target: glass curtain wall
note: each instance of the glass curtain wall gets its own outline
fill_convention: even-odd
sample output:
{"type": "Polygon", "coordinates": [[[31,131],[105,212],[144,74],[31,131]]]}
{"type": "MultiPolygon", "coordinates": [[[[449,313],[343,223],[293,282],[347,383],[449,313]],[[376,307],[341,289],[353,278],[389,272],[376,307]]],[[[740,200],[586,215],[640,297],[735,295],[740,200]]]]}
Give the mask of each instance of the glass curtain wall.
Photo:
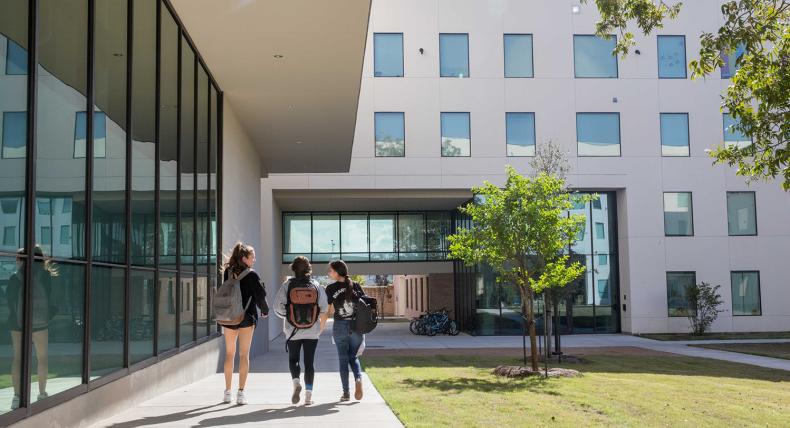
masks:
{"type": "Polygon", "coordinates": [[[221,93],[167,4],[160,0],[7,0],[0,3],[0,293],[0,425],[4,426],[33,414],[32,402],[56,403],[99,386],[181,350],[211,334],[209,306],[210,287],[216,283],[218,204],[218,160],[221,144],[221,93]]]}
{"type": "MultiPolygon", "coordinates": [[[[568,215],[583,215],[586,219],[584,228],[577,237],[577,242],[567,249],[572,258],[586,266],[586,271],[581,277],[564,288],[554,308],[560,316],[559,328],[563,334],[578,333],[608,333],[617,332],[619,328],[616,223],[616,201],[614,192],[602,192],[596,201],[575,206],[568,215]]],[[[488,266],[467,266],[460,262],[454,262],[455,278],[456,312],[462,329],[481,335],[499,335],[522,334],[521,310],[521,298],[516,287],[508,283],[497,283],[495,272],[488,266]]],[[[539,295],[535,303],[536,321],[539,331],[543,328],[543,298],[539,295]]],[[[471,227],[470,219],[457,216],[456,228],[471,227]]]]}

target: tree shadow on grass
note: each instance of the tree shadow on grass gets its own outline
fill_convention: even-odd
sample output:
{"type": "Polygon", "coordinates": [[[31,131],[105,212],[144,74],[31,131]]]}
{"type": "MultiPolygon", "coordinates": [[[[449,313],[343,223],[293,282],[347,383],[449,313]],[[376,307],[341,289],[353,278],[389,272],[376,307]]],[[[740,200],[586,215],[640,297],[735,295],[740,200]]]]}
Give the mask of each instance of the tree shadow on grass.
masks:
{"type": "Polygon", "coordinates": [[[418,379],[408,378],[401,381],[411,387],[436,389],[435,390],[452,393],[459,393],[472,390],[479,392],[500,392],[498,393],[521,391],[527,391],[556,396],[561,394],[554,390],[555,386],[544,378],[540,377],[534,377],[517,380],[507,379],[500,380],[495,375],[491,374],[484,378],[468,378],[460,377],[440,379],[418,379]]]}

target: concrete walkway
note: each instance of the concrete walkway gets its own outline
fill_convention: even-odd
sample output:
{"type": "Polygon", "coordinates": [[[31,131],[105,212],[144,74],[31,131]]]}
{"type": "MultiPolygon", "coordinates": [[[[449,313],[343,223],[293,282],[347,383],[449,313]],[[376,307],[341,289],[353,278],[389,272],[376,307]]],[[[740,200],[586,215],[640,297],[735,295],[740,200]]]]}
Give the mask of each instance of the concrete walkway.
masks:
{"type": "MultiPolygon", "coordinates": [[[[313,406],[292,405],[290,401],[292,388],[283,338],[279,338],[272,342],[270,352],[253,360],[245,391],[249,405],[221,404],[224,387],[224,375],[220,373],[160,396],[93,426],[118,428],[135,427],[165,427],[284,426],[288,427],[313,426],[325,428],[374,426],[378,428],[402,427],[402,425],[372,385],[367,375],[363,374],[365,397],[359,402],[338,403],[342,391],[336,350],[331,341],[331,325],[320,339],[316,355],[313,406]]],[[[238,376],[234,373],[234,400],[238,376]]]]}

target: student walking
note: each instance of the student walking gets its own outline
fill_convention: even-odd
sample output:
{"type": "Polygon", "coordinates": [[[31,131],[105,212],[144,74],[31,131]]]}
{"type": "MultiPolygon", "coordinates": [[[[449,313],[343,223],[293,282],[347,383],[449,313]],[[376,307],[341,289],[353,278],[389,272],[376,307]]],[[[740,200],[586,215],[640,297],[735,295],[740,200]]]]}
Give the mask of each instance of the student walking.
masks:
{"type": "MultiPolygon", "coordinates": [[[[224,281],[220,288],[233,287],[238,287],[240,291],[241,302],[244,314],[240,315],[241,321],[235,324],[221,323],[225,342],[225,354],[224,367],[225,387],[223,403],[231,403],[232,376],[238,339],[239,345],[239,380],[236,400],[238,405],[243,405],[247,403],[244,391],[249,370],[249,356],[254,330],[259,318],[258,308],[265,319],[268,315],[269,309],[265,299],[265,289],[258,275],[253,269],[255,262],[255,252],[252,246],[239,242],[233,247],[231,255],[224,265],[224,281]]],[[[218,291],[215,306],[220,299],[218,291]]]]}
{"type": "Polygon", "coordinates": [[[362,400],[363,392],[361,376],[361,366],[357,354],[363,341],[363,335],[353,330],[355,311],[355,303],[365,294],[360,285],[350,280],[347,264],[339,259],[329,264],[328,274],[335,282],[327,286],[326,290],[328,302],[334,306],[333,338],[337,349],[339,360],[339,370],[343,391],[340,401],[350,401],[348,376],[350,367],[355,379],[355,400],[362,400]]]}
{"type": "Polygon", "coordinates": [[[312,269],[308,259],[302,256],[298,256],[292,262],[291,269],[294,273],[294,277],[283,283],[278,292],[275,305],[275,314],[284,319],[283,330],[286,340],[286,349],[288,353],[290,371],[293,383],[292,404],[299,404],[302,387],[300,381],[300,354],[303,350],[305,394],[304,405],[311,405],[314,378],[315,374],[314,361],[318,339],[325,326],[327,309],[328,305],[325,291],[323,287],[311,277],[312,269]]]}

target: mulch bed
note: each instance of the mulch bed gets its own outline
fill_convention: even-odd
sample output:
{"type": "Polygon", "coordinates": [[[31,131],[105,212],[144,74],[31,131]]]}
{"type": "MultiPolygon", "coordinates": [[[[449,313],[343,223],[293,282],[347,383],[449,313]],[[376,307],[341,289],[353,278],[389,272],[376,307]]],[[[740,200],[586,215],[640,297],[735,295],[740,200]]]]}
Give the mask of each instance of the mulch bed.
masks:
{"type": "MultiPolygon", "coordinates": [[[[468,356],[519,357],[523,356],[523,348],[449,348],[427,349],[413,349],[409,348],[403,349],[369,348],[364,351],[364,356],[373,357],[412,356],[416,357],[447,356],[459,355],[468,356]]],[[[588,355],[641,356],[673,356],[674,354],[657,351],[636,347],[565,347],[562,351],[569,354],[567,357],[576,357],[583,362],[583,358],[578,358],[588,355]]],[[[563,362],[567,361],[565,356],[563,356],[563,362]]]]}
{"type": "Polygon", "coordinates": [[[514,378],[521,378],[535,376],[560,377],[576,377],[581,376],[580,372],[576,370],[561,368],[550,368],[546,371],[540,369],[534,372],[531,368],[520,366],[509,366],[501,365],[492,370],[492,374],[503,377],[514,378]]]}

